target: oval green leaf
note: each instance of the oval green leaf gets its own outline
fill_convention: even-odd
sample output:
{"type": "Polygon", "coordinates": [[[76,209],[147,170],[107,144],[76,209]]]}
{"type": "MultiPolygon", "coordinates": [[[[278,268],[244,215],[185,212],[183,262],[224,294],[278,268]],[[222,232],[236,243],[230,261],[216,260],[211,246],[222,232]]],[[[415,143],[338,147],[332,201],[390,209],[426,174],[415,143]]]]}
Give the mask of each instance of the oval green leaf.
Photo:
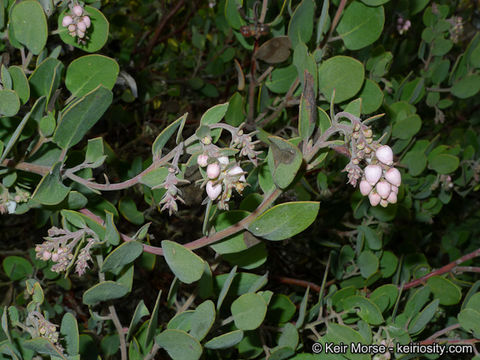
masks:
{"type": "Polygon", "coordinates": [[[161,242],[166,262],[172,271],[182,282],[190,284],[200,279],[204,270],[204,261],[197,255],[190,250],[179,244],[168,240],[165,240],[161,242]]]}
{"type": "Polygon", "coordinates": [[[15,35],[16,40],[27,47],[34,55],[38,55],[46,45],[48,34],[47,20],[41,4],[37,1],[28,0],[16,4],[12,10],[10,24],[15,35]]]}
{"type": "Polygon", "coordinates": [[[243,330],[235,330],[230,332],[229,332],[216,337],[208,341],[204,346],[208,349],[223,349],[232,347],[238,344],[243,338],[243,330]]]}
{"type": "Polygon", "coordinates": [[[0,116],[4,116],[11,117],[17,114],[20,108],[20,100],[16,92],[11,90],[0,90],[0,116]]]}
{"type": "Polygon", "coordinates": [[[317,216],[319,209],[319,202],[312,202],[307,201],[303,202],[291,202],[277,205],[268,210],[257,218],[247,229],[256,236],[264,238],[268,240],[283,240],[291,237],[301,232],[310,226],[317,216]]]}
{"type": "Polygon", "coordinates": [[[27,79],[25,74],[23,70],[20,66],[11,66],[8,70],[12,79],[13,83],[13,89],[17,94],[23,105],[27,102],[30,97],[30,87],[27,79]]]}
{"type": "Polygon", "coordinates": [[[234,301],[231,306],[231,310],[236,327],[241,330],[252,330],[258,328],[265,318],[267,307],[265,301],[261,295],[254,293],[248,293],[241,296],[234,301]]]}
{"type": "Polygon", "coordinates": [[[105,281],[97,284],[85,291],[83,295],[83,303],[87,305],[94,305],[101,302],[120,298],[128,293],[128,289],[125,287],[113,281],[105,281]]]}
{"type": "Polygon", "coordinates": [[[167,329],[155,337],[155,341],[160,347],[164,348],[173,360],[199,360],[202,354],[202,347],[196,339],[182,330],[171,329],[167,329]]]}
{"type": "Polygon", "coordinates": [[[102,266],[101,270],[102,272],[109,271],[111,272],[120,268],[132,262],[140,256],[143,252],[143,246],[141,243],[134,241],[128,241],[118,247],[107,256],[102,266]]]}

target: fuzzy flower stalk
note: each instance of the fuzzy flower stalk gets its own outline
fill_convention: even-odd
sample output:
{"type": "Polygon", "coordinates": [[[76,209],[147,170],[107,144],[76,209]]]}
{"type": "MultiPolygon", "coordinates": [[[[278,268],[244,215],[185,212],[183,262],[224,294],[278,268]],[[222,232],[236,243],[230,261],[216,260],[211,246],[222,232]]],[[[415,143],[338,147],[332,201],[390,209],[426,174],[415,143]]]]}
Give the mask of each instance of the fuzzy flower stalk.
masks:
{"type": "Polygon", "coordinates": [[[386,207],[397,202],[398,189],[401,184],[401,172],[393,166],[393,150],[387,145],[382,145],[377,141],[373,141],[373,133],[369,126],[361,122],[359,118],[347,113],[341,113],[337,115],[346,117],[352,121],[353,129],[350,142],[350,149],[351,160],[344,170],[348,173],[349,183],[356,188],[358,181],[360,191],[363,196],[368,196],[369,201],[372,206],[380,205],[386,207]],[[367,165],[362,169],[363,163],[367,165]]]}
{"type": "Polygon", "coordinates": [[[91,248],[100,242],[97,235],[92,230],[85,228],[72,232],[68,230],[53,227],[48,230],[48,237],[45,237],[45,241],[35,247],[36,257],[45,261],[52,260],[54,263],[51,270],[58,273],[66,271],[75,264],[75,271],[80,276],[84,274],[89,266],[88,264],[91,259],[91,248]],[[76,259],[74,254],[77,252],[77,248],[82,246],[85,241],[86,245],[79,251],[79,253],[76,259]]]}
{"type": "Polygon", "coordinates": [[[45,318],[40,312],[36,311],[32,311],[28,313],[25,321],[26,329],[30,334],[34,338],[41,337],[46,339],[53,343],[54,345],[61,354],[64,350],[59,341],[59,333],[57,330],[57,325],[54,324],[45,319],[45,318]]]}

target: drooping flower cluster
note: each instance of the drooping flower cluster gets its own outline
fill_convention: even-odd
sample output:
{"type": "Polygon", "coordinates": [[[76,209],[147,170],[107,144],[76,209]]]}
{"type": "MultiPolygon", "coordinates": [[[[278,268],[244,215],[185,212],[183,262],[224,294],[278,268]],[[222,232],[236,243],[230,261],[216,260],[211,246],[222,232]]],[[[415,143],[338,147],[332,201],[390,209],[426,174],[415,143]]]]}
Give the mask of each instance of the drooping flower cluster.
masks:
{"type": "Polygon", "coordinates": [[[454,43],[458,43],[459,42],[464,30],[463,23],[463,18],[460,16],[454,16],[451,18],[446,20],[451,23],[452,26],[449,32],[450,32],[450,38],[454,43]]]}
{"type": "Polygon", "coordinates": [[[207,180],[205,185],[208,198],[212,201],[217,200],[220,196],[219,208],[224,209],[228,209],[228,202],[230,199],[234,188],[240,194],[244,191],[246,180],[245,173],[241,167],[233,161],[232,164],[227,156],[221,156],[217,158],[209,156],[205,154],[202,154],[197,157],[197,164],[204,169],[206,166],[206,174],[207,180]]]}
{"type": "Polygon", "coordinates": [[[360,121],[360,119],[348,113],[341,113],[337,116],[346,117],[352,121],[353,129],[351,136],[350,147],[350,153],[351,159],[348,165],[344,169],[348,174],[349,183],[355,187],[360,179],[360,191],[364,196],[368,196],[371,205],[376,206],[379,204],[384,207],[397,202],[398,188],[401,183],[401,175],[398,169],[393,166],[393,150],[387,145],[382,145],[373,140],[373,132],[369,127],[360,121]],[[359,165],[364,161],[367,165],[364,169],[359,165]]]}
{"type": "Polygon", "coordinates": [[[158,186],[167,190],[160,202],[163,206],[160,211],[168,210],[170,215],[178,211],[177,201],[180,201],[181,203],[185,203],[181,196],[182,194],[181,190],[176,186],[182,181],[177,178],[177,174],[178,170],[173,167],[169,167],[169,172],[164,182],[158,186]]]}
{"type": "Polygon", "coordinates": [[[401,16],[399,16],[397,20],[397,30],[400,35],[402,35],[408,31],[411,26],[411,24],[410,20],[406,20],[401,16]]]}
{"type": "Polygon", "coordinates": [[[360,183],[360,191],[364,196],[368,196],[371,205],[376,206],[379,204],[385,208],[389,203],[393,204],[397,202],[398,187],[401,185],[401,175],[398,169],[392,167],[393,161],[393,153],[390,147],[386,145],[384,145],[376,149],[375,156],[378,161],[376,164],[373,163],[367,166],[364,170],[364,176],[360,183]]]}
{"type": "Polygon", "coordinates": [[[65,15],[62,20],[62,26],[67,28],[70,36],[77,38],[80,43],[85,40],[87,29],[91,28],[91,20],[89,16],[85,12],[84,8],[80,5],[77,4],[71,8],[71,12],[65,15]]]}
{"type": "Polygon", "coordinates": [[[9,193],[9,190],[7,188],[0,184],[0,214],[4,214],[6,213],[10,214],[14,214],[19,203],[27,202],[30,197],[30,193],[16,186],[15,187],[16,193],[9,193]]]}
{"type": "Polygon", "coordinates": [[[57,326],[45,319],[45,317],[38,311],[30,311],[27,316],[25,323],[26,327],[32,338],[41,337],[45,338],[52,342],[59,351],[63,354],[63,348],[59,342],[59,333],[57,330],[57,326]]]}
{"type": "Polygon", "coordinates": [[[90,251],[93,246],[99,242],[98,236],[92,230],[85,228],[72,232],[68,230],[53,227],[48,230],[49,237],[44,237],[46,241],[40,244],[35,247],[36,257],[45,261],[51,260],[55,263],[50,270],[57,272],[61,272],[66,271],[74,262],[76,266],[75,270],[79,276],[83,275],[88,267],[88,263],[91,259],[90,251]],[[86,245],[79,253],[78,257],[75,259],[74,255],[76,246],[82,246],[83,240],[87,241],[86,245]]]}

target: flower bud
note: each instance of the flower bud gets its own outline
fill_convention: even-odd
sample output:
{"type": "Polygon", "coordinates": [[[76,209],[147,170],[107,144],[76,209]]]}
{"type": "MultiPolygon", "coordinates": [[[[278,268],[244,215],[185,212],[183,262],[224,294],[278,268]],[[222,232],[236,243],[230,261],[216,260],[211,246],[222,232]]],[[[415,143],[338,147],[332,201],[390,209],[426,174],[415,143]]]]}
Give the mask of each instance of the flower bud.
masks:
{"type": "Polygon", "coordinates": [[[372,188],[372,187],[366,180],[362,180],[359,185],[360,191],[363,196],[366,196],[371,192],[372,188]]]}
{"type": "Polygon", "coordinates": [[[364,169],[366,181],[372,186],[373,186],[380,180],[382,173],[382,168],[378,165],[369,165],[364,169]]]}
{"type": "Polygon", "coordinates": [[[395,204],[397,201],[397,194],[395,192],[391,191],[391,192],[386,200],[390,203],[393,204],[395,204]]]}
{"type": "Polygon", "coordinates": [[[390,168],[385,174],[385,179],[391,184],[397,187],[401,185],[401,174],[398,169],[394,168],[390,168]]]}
{"type": "Polygon", "coordinates": [[[364,136],[368,138],[371,137],[372,137],[373,133],[371,129],[368,128],[368,129],[363,130],[363,132],[364,136]]]}
{"type": "Polygon", "coordinates": [[[45,261],[49,260],[51,256],[51,253],[48,251],[44,251],[42,255],[42,259],[45,261]]]}
{"type": "Polygon", "coordinates": [[[391,148],[387,145],[383,145],[376,150],[376,156],[380,162],[385,163],[383,164],[389,165],[393,164],[393,152],[391,148]]]}
{"type": "Polygon", "coordinates": [[[62,26],[65,27],[66,27],[72,24],[73,22],[73,18],[71,16],[67,15],[62,19],[62,26]]]}
{"type": "Polygon", "coordinates": [[[81,16],[83,13],[83,8],[79,5],[75,5],[77,6],[74,6],[72,10],[73,10],[73,13],[77,16],[81,16]]]}
{"type": "Polygon", "coordinates": [[[228,175],[234,177],[232,176],[236,176],[242,174],[240,177],[239,176],[239,181],[244,182],[246,181],[244,174],[243,176],[244,171],[243,170],[240,166],[234,166],[233,168],[228,171],[228,175]]]}
{"type": "Polygon", "coordinates": [[[77,23],[77,28],[83,32],[85,32],[87,28],[86,24],[82,21],[81,21],[77,23]]]}
{"type": "Polygon", "coordinates": [[[216,199],[220,194],[222,190],[222,185],[220,184],[214,185],[212,181],[208,181],[206,187],[206,191],[208,196],[212,201],[216,199]]]}
{"type": "Polygon", "coordinates": [[[85,33],[79,29],[77,29],[76,33],[79,38],[81,39],[85,37],[85,33]]]}
{"type": "Polygon", "coordinates": [[[55,252],[53,253],[52,253],[51,257],[52,261],[57,262],[59,258],[59,255],[55,252]]]}
{"type": "Polygon", "coordinates": [[[220,156],[222,157],[218,157],[218,159],[217,159],[219,163],[223,165],[227,165],[229,164],[229,160],[227,156],[220,156]]]}
{"type": "Polygon", "coordinates": [[[71,32],[75,32],[76,30],[76,25],[74,24],[72,24],[68,26],[68,31],[71,32]]]}
{"type": "Polygon", "coordinates": [[[389,195],[391,191],[391,185],[387,181],[381,180],[383,181],[378,182],[376,186],[376,192],[384,199],[386,199],[389,195]]]}
{"type": "Polygon", "coordinates": [[[76,37],[76,33],[74,30],[73,32],[69,32],[69,35],[73,37],[76,37]]]}
{"type": "Polygon", "coordinates": [[[209,159],[208,155],[204,154],[202,154],[197,157],[197,164],[202,167],[204,167],[208,165],[208,159],[209,159]]]}
{"type": "Polygon", "coordinates": [[[393,185],[391,187],[391,192],[395,192],[393,193],[398,194],[398,187],[393,185]]]}
{"type": "Polygon", "coordinates": [[[380,205],[385,208],[386,207],[388,206],[388,201],[386,199],[382,199],[380,202],[380,205]]]}
{"type": "Polygon", "coordinates": [[[371,152],[372,151],[370,147],[366,147],[364,151],[365,151],[366,154],[370,154],[371,152]]]}
{"type": "Polygon", "coordinates": [[[207,175],[209,179],[215,179],[219,176],[220,172],[220,168],[218,164],[216,163],[212,163],[207,166],[207,175]]]}
{"type": "Polygon", "coordinates": [[[370,203],[372,206],[376,206],[380,203],[381,199],[380,195],[379,195],[375,192],[372,191],[368,196],[370,203]]]}
{"type": "Polygon", "coordinates": [[[82,19],[82,20],[85,24],[88,29],[91,25],[91,20],[89,16],[84,16],[82,19]]]}

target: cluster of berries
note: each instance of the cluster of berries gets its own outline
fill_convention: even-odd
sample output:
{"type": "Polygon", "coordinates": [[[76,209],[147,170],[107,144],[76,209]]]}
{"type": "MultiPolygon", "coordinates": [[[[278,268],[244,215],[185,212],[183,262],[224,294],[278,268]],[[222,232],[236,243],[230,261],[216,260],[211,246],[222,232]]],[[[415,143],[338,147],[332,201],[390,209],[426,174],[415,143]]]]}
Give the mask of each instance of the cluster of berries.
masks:
{"type": "Polygon", "coordinates": [[[79,5],[75,5],[71,10],[71,13],[64,16],[62,20],[62,26],[67,28],[69,32],[69,35],[75,38],[76,37],[81,41],[85,38],[87,29],[91,27],[91,20],[89,16],[85,12],[83,7],[79,5]]]}
{"type": "Polygon", "coordinates": [[[228,156],[220,156],[217,158],[210,157],[206,154],[202,154],[197,157],[197,164],[204,169],[206,166],[206,175],[208,179],[206,186],[206,191],[209,199],[213,201],[219,198],[223,191],[220,203],[220,208],[228,208],[226,203],[230,198],[232,193],[232,189],[235,188],[237,192],[241,194],[245,186],[246,179],[245,177],[245,173],[241,167],[235,164],[236,165],[231,166],[228,156]]]}
{"type": "Polygon", "coordinates": [[[368,197],[371,205],[376,206],[379,204],[385,208],[389,203],[393,204],[397,202],[398,187],[401,185],[401,175],[398,169],[392,166],[393,164],[393,153],[391,147],[384,145],[378,148],[375,152],[375,156],[378,161],[376,164],[369,164],[364,170],[364,175],[359,185],[361,194],[368,197]]]}

